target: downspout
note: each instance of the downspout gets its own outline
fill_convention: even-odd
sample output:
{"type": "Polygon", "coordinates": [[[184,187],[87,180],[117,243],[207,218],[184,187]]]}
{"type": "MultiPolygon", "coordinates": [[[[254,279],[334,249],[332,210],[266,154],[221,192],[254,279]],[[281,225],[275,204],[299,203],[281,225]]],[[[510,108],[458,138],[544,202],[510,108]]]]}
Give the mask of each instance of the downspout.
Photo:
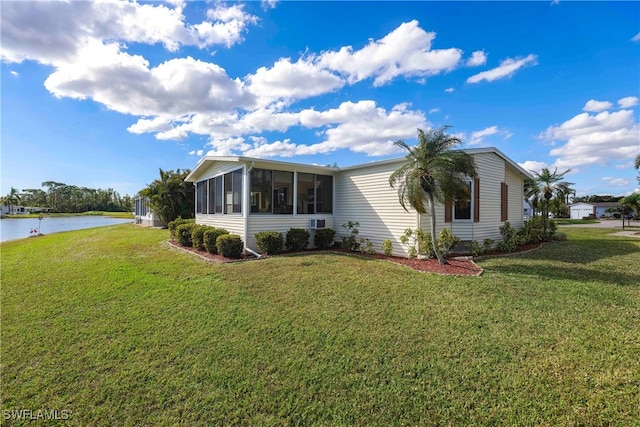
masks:
{"type": "Polygon", "coordinates": [[[245,214],[244,225],[244,230],[245,242],[244,249],[245,253],[249,253],[259,258],[263,257],[260,254],[247,247],[246,242],[248,234],[249,228],[248,224],[249,220],[250,212],[250,206],[249,206],[251,198],[250,197],[250,174],[255,166],[255,161],[252,161],[249,166],[246,170],[245,179],[245,197],[244,210],[245,214]]]}

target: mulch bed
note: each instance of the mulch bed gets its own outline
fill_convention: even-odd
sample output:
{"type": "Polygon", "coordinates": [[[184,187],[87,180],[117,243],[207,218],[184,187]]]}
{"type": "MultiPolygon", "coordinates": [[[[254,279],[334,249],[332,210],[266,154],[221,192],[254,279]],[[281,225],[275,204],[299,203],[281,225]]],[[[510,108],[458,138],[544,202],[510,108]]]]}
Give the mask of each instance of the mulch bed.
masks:
{"type": "MultiPolygon", "coordinates": [[[[341,248],[333,248],[328,250],[321,250],[311,249],[301,252],[284,251],[279,256],[293,256],[299,254],[307,254],[316,252],[320,253],[325,252],[348,254],[385,260],[420,271],[434,273],[442,275],[461,276],[478,276],[482,274],[483,270],[472,260],[470,256],[463,254],[453,254],[447,258],[448,264],[443,265],[439,263],[437,259],[411,259],[393,256],[388,256],[378,253],[374,254],[354,253],[341,248]]],[[[221,263],[257,260],[257,258],[250,255],[237,259],[233,259],[188,247],[180,246],[176,241],[169,241],[168,244],[175,248],[195,254],[208,261],[221,263]]],[[[492,251],[482,256],[481,258],[492,256],[502,256],[531,251],[540,247],[542,243],[534,243],[521,246],[515,252],[505,253],[492,251]]],[[[263,256],[261,259],[269,258],[269,256],[263,256]]]]}

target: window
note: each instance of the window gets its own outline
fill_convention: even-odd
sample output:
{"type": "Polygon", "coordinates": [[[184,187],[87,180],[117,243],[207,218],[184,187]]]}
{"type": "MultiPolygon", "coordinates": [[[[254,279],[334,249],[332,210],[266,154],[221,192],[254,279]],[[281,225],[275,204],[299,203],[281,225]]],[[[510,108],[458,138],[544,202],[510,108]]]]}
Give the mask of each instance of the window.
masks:
{"type": "Polygon", "coordinates": [[[196,187],[196,213],[203,213],[201,214],[207,213],[208,205],[207,201],[208,191],[208,182],[209,181],[206,180],[197,182],[196,187]]]}
{"type": "Polygon", "coordinates": [[[471,220],[471,205],[470,201],[471,191],[471,183],[469,182],[466,184],[468,185],[467,190],[468,197],[459,198],[454,201],[454,220],[471,220]]]}
{"type": "Polygon", "coordinates": [[[305,173],[299,173],[297,181],[298,201],[297,213],[302,214],[327,213],[332,213],[333,205],[333,177],[328,175],[317,175],[305,173]]]}

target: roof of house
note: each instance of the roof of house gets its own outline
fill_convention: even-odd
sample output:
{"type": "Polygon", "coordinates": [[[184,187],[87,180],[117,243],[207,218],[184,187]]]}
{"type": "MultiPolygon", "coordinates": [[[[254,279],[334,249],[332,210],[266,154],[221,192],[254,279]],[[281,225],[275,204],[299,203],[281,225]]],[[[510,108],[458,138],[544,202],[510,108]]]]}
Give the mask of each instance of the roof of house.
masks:
{"type": "MultiPolygon", "coordinates": [[[[292,167],[316,168],[320,172],[328,172],[326,171],[337,172],[343,170],[351,170],[374,166],[402,162],[406,157],[400,157],[345,167],[331,167],[327,166],[303,164],[297,163],[264,159],[240,156],[204,156],[198,162],[195,167],[185,179],[188,182],[196,182],[202,171],[207,169],[212,164],[216,162],[241,162],[246,163],[259,162],[263,164],[286,165],[292,167]]],[[[508,157],[495,147],[484,147],[485,148],[462,149],[467,153],[472,155],[476,154],[491,153],[495,154],[500,157],[509,165],[525,178],[529,180],[533,178],[531,174],[508,157]]]]}
{"type": "Polygon", "coordinates": [[[579,202],[569,205],[569,207],[571,207],[579,205],[588,205],[594,207],[616,207],[620,206],[620,202],[579,202]]]}

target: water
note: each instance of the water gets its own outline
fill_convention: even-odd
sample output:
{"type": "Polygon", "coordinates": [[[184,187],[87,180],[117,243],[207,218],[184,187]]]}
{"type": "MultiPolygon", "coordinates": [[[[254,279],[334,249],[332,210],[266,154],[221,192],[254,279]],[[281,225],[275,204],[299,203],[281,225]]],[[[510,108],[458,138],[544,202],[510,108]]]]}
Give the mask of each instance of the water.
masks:
{"type": "MultiPolygon", "coordinates": [[[[47,235],[52,233],[98,227],[126,223],[132,223],[133,219],[120,219],[101,216],[70,216],[66,217],[44,217],[40,223],[40,233],[47,235]]],[[[0,242],[25,238],[30,236],[33,229],[37,230],[39,225],[39,220],[36,218],[26,218],[18,219],[11,218],[0,220],[0,242]]]]}

